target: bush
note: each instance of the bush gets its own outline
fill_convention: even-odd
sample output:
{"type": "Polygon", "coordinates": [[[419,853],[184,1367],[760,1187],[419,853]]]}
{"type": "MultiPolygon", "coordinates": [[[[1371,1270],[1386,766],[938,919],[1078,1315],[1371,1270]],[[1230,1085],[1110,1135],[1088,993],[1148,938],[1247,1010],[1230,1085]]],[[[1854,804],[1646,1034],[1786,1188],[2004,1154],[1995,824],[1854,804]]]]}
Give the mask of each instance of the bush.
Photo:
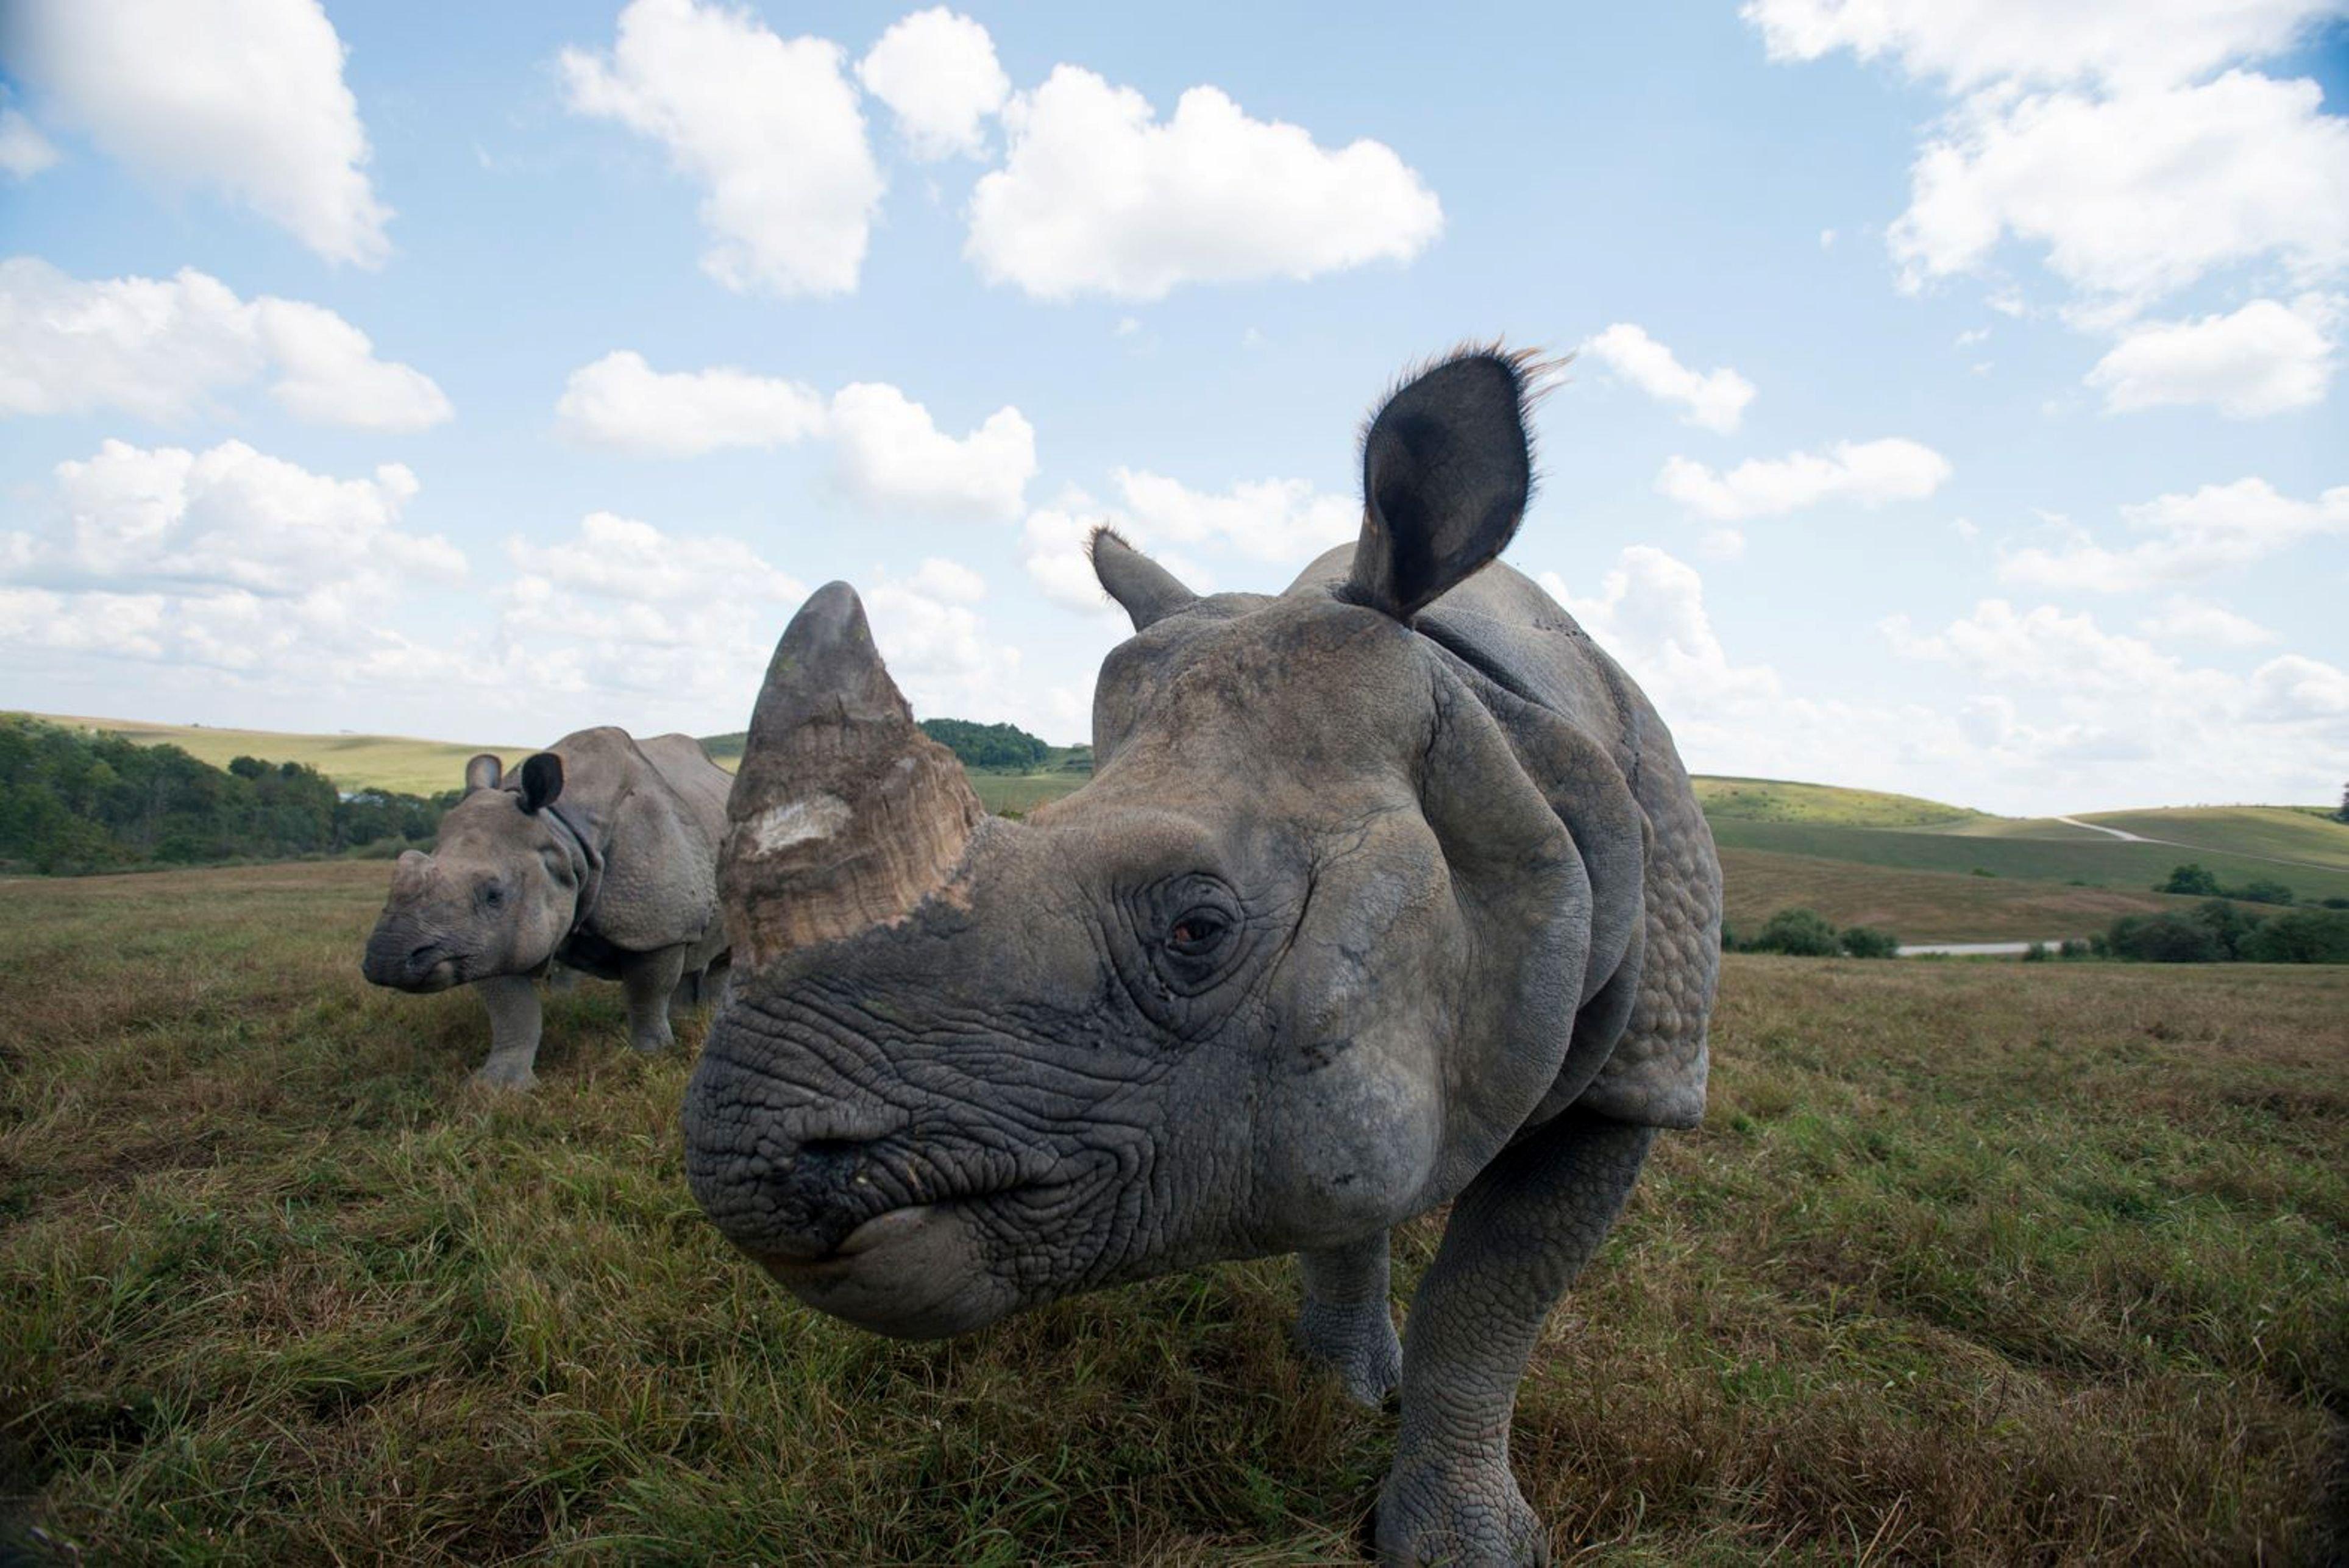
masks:
{"type": "Polygon", "coordinates": [[[1747,945],[1748,951],[1806,956],[1835,956],[1841,951],[1835,927],[1814,912],[1805,909],[1789,909],[1775,913],[1747,945]]]}
{"type": "Polygon", "coordinates": [[[2024,962],[2046,962],[2050,956],[2049,949],[2044,942],[2033,941],[2026,948],[2022,955],[2024,962]]]}
{"type": "Polygon", "coordinates": [[[2299,909],[2262,922],[2241,940],[2239,955],[2245,961],[2261,963],[2349,964],[2349,913],[2322,909],[2299,909]]]}
{"type": "Polygon", "coordinates": [[[2243,887],[2226,891],[2225,896],[2242,901],[2278,905],[2291,905],[2295,902],[2294,893],[2289,886],[2271,881],[2254,881],[2243,887]]]}
{"type": "Polygon", "coordinates": [[[980,724],[967,720],[943,717],[922,721],[921,728],[931,738],[948,748],[966,767],[994,771],[1026,772],[1041,767],[1050,749],[1043,740],[1007,723],[980,724]]]}
{"type": "Polygon", "coordinates": [[[2208,924],[2187,916],[2165,913],[2123,916],[2113,923],[2106,940],[2112,955],[2127,960],[2163,963],[2218,962],[2227,956],[2223,943],[2208,924]]]}
{"type": "Polygon", "coordinates": [[[2190,896],[2215,897],[2220,895],[2220,890],[2216,874],[2202,868],[2197,863],[2190,862],[2175,867],[2167,882],[2155,887],[2153,891],[2190,896]]]}
{"type": "Polygon", "coordinates": [[[2064,960],[2080,960],[2091,957],[2094,952],[2094,940],[2066,939],[2060,944],[2057,955],[2064,960]]]}
{"type": "Polygon", "coordinates": [[[2349,897],[2336,896],[2325,897],[2320,901],[2323,908],[2333,910],[2349,910],[2349,897]]]}
{"type": "Polygon", "coordinates": [[[1899,940],[1891,932],[1868,926],[1851,926],[1841,930],[1839,940],[1843,952],[1852,957],[1872,959],[1898,956],[1899,940]]]}

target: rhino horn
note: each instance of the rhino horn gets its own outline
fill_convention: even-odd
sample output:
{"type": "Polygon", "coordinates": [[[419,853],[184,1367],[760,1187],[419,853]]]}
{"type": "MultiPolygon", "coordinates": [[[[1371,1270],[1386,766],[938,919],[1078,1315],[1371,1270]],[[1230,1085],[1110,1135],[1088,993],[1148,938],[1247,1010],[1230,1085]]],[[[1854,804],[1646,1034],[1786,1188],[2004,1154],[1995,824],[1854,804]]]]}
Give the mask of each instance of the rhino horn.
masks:
{"type": "Polygon", "coordinates": [[[951,877],[985,812],[953,754],[921,732],[874,646],[861,602],[847,583],[835,582],[812,594],[778,643],[756,703],[741,766],[729,799],[729,828],[719,868],[719,892],[736,961],[755,971],[793,949],[840,940],[901,919],[951,877]]]}

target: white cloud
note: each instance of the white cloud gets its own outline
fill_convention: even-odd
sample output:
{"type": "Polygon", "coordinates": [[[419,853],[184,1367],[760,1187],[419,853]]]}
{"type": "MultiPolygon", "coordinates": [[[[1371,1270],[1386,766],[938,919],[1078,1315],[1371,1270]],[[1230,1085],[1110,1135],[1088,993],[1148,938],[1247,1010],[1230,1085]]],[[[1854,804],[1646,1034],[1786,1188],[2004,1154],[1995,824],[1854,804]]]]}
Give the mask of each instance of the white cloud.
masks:
{"type": "Polygon", "coordinates": [[[2198,77],[2230,60],[2282,52],[2313,20],[2339,11],[2338,0],[2134,0],[2128,5],[2048,4],[2044,0],[1748,0],[1740,15],[1761,31],[1773,61],[1810,61],[1846,47],[1864,61],[1893,57],[1912,76],[1940,78],[1961,90],[2003,77],[2052,85],[2085,78],[2158,85],[2198,77]]]}
{"type": "Polygon", "coordinates": [[[51,523],[41,535],[0,537],[0,642],[28,655],[90,655],[155,662],[171,669],[198,668],[286,689],[315,690],[321,681],[342,678],[398,642],[376,624],[384,610],[419,583],[442,589],[467,577],[467,561],[446,538],[409,531],[401,516],[419,487],[406,468],[388,464],[365,480],[319,475],[233,440],[201,453],[109,441],[88,460],[58,464],[51,523]]]}
{"type": "Polygon", "coordinates": [[[2104,390],[2106,409],[2117,412],[2167,405],[2209,405],[2233,418],[2254,418],[2316,403],[2323,398],[2334,370],[2333,327],[2344,313],[2341,296],[2310,294],[2287,305],[2271,299],[2256,300],[2226,315],[2212,315],[2188,321],[2150,323],[2129,329],[2085,377],[2087,385],[2104,390]]]}
{"type": "Polygon", "coordinates": [[[1668,346],[1655,341],[1638,325],[1619,322],[1587,341],[1580,351],[1595,358],[1653,398],[1681,405],[1684,422],[1723,433],[1733,432],[1739,427],[1744,408],[1756,393],[1753,385],[1732,368],[1721,367],[1701,374],[1682,365],[1668,346]]]}
{"type": "Polygon", "coordinates": [[[1868,442],[1837,442],[1823,455],[1796,451],[1781,459],[1751,459],[1723,473],[1679,455],[1670,458],[1658,476],[1656,490],[1704,517],[1723,523],[1785,513],[1831,500],[1869,506],[1930,496],[1951,476],[1951,466],[1938,452],[1913,440],[1888,437],[1868,442]]]}
{"type": "Polygon", "coordinates": [[[265,296],[244,302],[219,280],[188,268],[168,280],[132,277],[80,282],[36,257],[0,260],[0,415],[78,413],[107,407],[171,424],[208,413],[213,395],[276,371],[270,392],[287,411],[305,422],[409,432],[445,421],[453,412],[438,385],[410,366],[378,359],[367,336],[337,315],[318,305],[265,296]]]}
{"type": "Polygon", "coordinates": [[[827,399],[806,385],[725,366],[694,372],[657,372],[633,350],[615,352],[572,373],[557,408],[559,426],[569,438],[585,444],[645,456],[689,457],[737,446],[769,449],[822,438],[833,442],[834,481],[849,499],[866,511],[1009,520],[1020,515],[1026,485],[1037,470],[1034,429],[1015,407],[999,408],[969,434],[957,438],[940,431],[926,408],[887,383],[852,383],[827,399]]]}
{"type": "Polygon", "coordinates": [[[2319,277],[2349,265],[2349,204],[2338,197],[2349,185],[2349,123],[2324,114],[2319,85],[2231,71],[2206,84],[2150,89],[2107,99],[2069,92],[2022,97],[1989,91],[1964,104],[1925,148],[1913,169],[1910,205],[1888,233],[1906,286],[1983,268],[2003,237],[2045,247],[2047,266],[2106,313],[2124,315],[2227,265],[2271,258],[2302,277],[2319,277]]]}
{"type": "Polygon", "coordinates": [[[941,601],[958,603],[974,603],[984,598],[987,591],[985,580],[978,573],[957,562],[938,557],[927,557],[923,560],[907,586],[915,591],[941,601]]]}
{"type": "Polygon", "coordinates": [[[1350,496],[1319,492],[1306,480],[1273,479],[1239,482],[1225,492],[1201,492],[1166,477],[1120,467],[1112,475],[1123,501],[1119,525],[1135,530],[1137,538],[1227,547],[1249,558],[1299,568],[1326,549],[1358,538],[1362,516],[1361,503],[1350,496]]]}
{"type": "Polygon", "coordinates": [[[370,153],[356,100],[343,79],[343,45],[317,0],[13,0],[8,26],[0,32],[11,73],[36,91],[50,118],[87,131],[101,150],[143,174],[169,183],[217,188],[293,232],[305,246],[330,261],[377,266],[389,252],[384,226],[390,216],[363,170],[370,153]]]}
{"type": "Polygon", "coordinates": [[[1180,284],[1313,276],[1380,260],[1409,261],[1436,239],[1444,222],[1437,198],[1390,147],[1365,138],[1335,151],[1319,146],[1302,127],[1250,119],[1215,87],[1193,87],[1179,98],[1173,119],[1160,123],[1144,97],[1077,67],[1061,65],[1036,90],[1013,96],[1001,112],[1009,143],[1005,165],[981,178],[973,192],[967,253],[990,283],[1013,283],[1033,296],[1057,300],[1085,294],[1154,301],[1180,284]]]}
{"type": "Polygon", "coordinates": [[[2195,585],[2216,573],[2241,568],[2309,539],[2349,533],[2349,486],[2334,487],[2310,502],[2282,495],[2265,480],[2253,477],[2123,508],[2123,516],[2133,530],[2152,537],[2122,549],[2106,548],[2075,528],[2061,548],[2029,547],[2000,553],[2000,579],[2012,583],[2052,590],[2125,593],[2168,585],[2195,585]]]}
{"type": "Polygon", "coordinates": [[[839,46],[815,36],[781,40],[748,10],[687,0],[633,0],[622,13],[610,56],[566,48],[560,57],[572,108],[579,113],[613,119],[665,147],[676,169],[705,188],[699,214],[714,242],[702,257],[703,270],[730,290],[820,295],[849,293],[856,286],[872,218],[884,189],[839,46]]]}
{"type": "Polygon", "coordinates": [[[1714,713],[1749,699],[1773,697],[1781,691],[1777,675],[1765,665],[1740,666],[1730,661],[1715,632],[1705,605],[1701,574],[1693,568],[1655,546],[1635,545],[1625,549],[1592,599],[1577,598],[1556,573],[1541,573],[1540,584],[1575,616],[1602,648],[1625,665],[1652,701],[1667,713],[1714,713]]]}
{"type": "Polygon", "coordinates": [[[694,372],[656,373],[640,354],[622,349],[572,372],[556,409],[564,434],[583,443],[640,455],[678,457],[695,456],[730,447],[771,448],[791,445],[823,430],[829,417],[824,398],[806,385],[722,366],[694,372]]]}
{"type": "Polygon", "coordinates": [[[45,136],[16,108],[5,106],[5,90],[0,90],[0,172],[18,180],[27,180],[54,166],[61,156],[45,136]]]}
{"type": "Polygon", "coordinates": [[[856,67],[864,88],[890,107],[911,156],[930,162],[958,154],[977,157],[985,151],[984,120],[999,109],[1009,95],[1009,81],[999,64],[990,37],[981,24],[941,5],[910,15],[892,26],[856,67]]]}
{"type": "Polygon", "coordinates": [[[2281,640],[2276,633],[2224,607],[2178,593],[2166,600],[2156,614],[2139,620],[2137,630],[2147,637],[2208,646],[2234,649],[2266,645],[2281,640]]]}
{"type": "Polygon", "coordinates": [[[670,536],[647,523],[602,511],[585,515],[574,539],[538,546],[518,539],[510,541],[507,552],[517,566],[564,590],[617,600],[690,607],[706,602],[714,592],[787,603],[803,598],[807,591],[798,581],[769,566],[746,542],[724,536],[670,536]]]}
{"type": "Polygon", "coordinates": [[[888,384],[857,383],[843,387],[831,402],[836,480],[853,500],[871,511],[1011,519],[1019,516],[1026,485],[1037,470],[1034,429],[1015,407],[999,408],[966,437],[953,438],[937,428],[926,407],[888,384]]]}

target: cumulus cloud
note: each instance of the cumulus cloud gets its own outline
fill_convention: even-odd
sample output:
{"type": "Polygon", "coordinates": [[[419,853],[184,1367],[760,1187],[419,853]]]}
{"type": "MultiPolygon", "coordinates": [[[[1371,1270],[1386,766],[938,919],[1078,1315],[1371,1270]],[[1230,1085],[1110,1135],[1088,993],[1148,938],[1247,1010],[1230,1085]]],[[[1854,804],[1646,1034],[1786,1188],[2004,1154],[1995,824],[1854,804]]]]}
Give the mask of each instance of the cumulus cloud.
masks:
{"type": "Polygon", "coordinates": [[[2005,237],[2044,247],[2048,267],[2102,310],[2126,314],[2227,265],[2271,258],[2303,278],[2325,275],[2349,264],[2349,205],[2337,198],[2349,185],[2349,123],[2324,114],[2319,85],[2231,70],[2213,81],[2102,98],[2070,91],[2023,97],[1989,92],[1967,102],[1926,146],[1912,170],[1911,204],[1888,232],[1905,285],[1981,269],[2005,237]]]}
{"type": "Polygon", "coordinates": [[[356,480],[317,474],[233,440],[202,452],[107,441],[91,459],[57,465],[50,519],[41,533],[0,536],[0,643],[27,654],[101,655],[209,670],[285,687],[347,676],[398,641],[376,624],[384,609],[419,583],[445,588],[467,577],[466,558],[445,538],[411,531],[402,515],[419,490],[412,473],[394,464],[356,480]]]}
{"type": "Polygon", "coordinates": [[[1739,14],[1763,35],[1770,59],[1783,62],[1811,61],[1847,47],[1861,59],[1895,58],[1911,76],[1938,78],[1961,90],[2007,78],[2049,85],[2084,79],[2158,85],[2198,77],[2231,60],[2272,55],[2290,47],[2310,24],[2338,10],[2337,0],[2136,0],[2132,5],[2049,5],[2041,0],[1748,0],[1739,14]]]}
{"type": "Polygon", "coordinates": [[[1299,567],[1330,547],[1352,541],[1360,534],[1361,505],[1350,496],[1320,492],[1306,480],[1276,479],[1239,482],[1222,492],[1199,491],[1164,476],[1120,467],[1112,477],[1123,502],[1116,521],[1139,539],[1168,541],[1179,545],[1216,544],[1252,559],[1299,567]]]}
{"type": "Polygon", "coordinates": [[[0,90],[0,172],[17,180],[27,180],[55,165],[61,157],[54,146],[19,109],[7,106],[5,90],[0,90]]]}
{"type": "Polygon", "coordinates": [[[1669,347],[1654,340],[1637,324],[1613,324],[1584,344],[1581,350],[1653,398],[1681,406],[1684,422],[1723,433],[1733,432],[1741,422],[1743,410],[1756,393],[1753,385],[1734,370],[1723,366],[1702,374],[1682,365],[1669,347]]]}
{"type": "Polygon", "coordinates": [[[2242,568],[2310,539],[2349,534],[2349,485],[2329,489],[2310,502],[2282,494],[2263,479],[2250,477],[2224,485],[2207,485],[2190,493],[2161,495],[2153,501],[2122,508],[2123,519],[2142,542],[2116,549],[2099,544],[2083,531],[2071,530],[2065,543],[2054,549],[2033,546],[2002,552],[1997,571],[2002,582],[2042,589],[2112,593],[2200,583],[2215,573],[2242,568]]]}
{"type": "Polygon", "coordinates": [[[2086,376],[2086,384],[2104,391],[2106,409],[2120,412],[2161,406],[2207,405],[2233,418],[2256,418],[2323,401],[2334,370],[2333,327],[2344,313],[2341,296],[2309,294],[2288,305],[2268,299],[2255,300],[2232,313],[2183,321],[2149,323],[2129,329],[2086,376]]]}
{"type": "Polygon", "coordinates": [[[1061,299],[1086,294],[1152,301],[1185,284],[1309,277],[1381,260],[1408,262],[1434,241],[1444,222],[1437,197],[1391,148],[1365,138],[1331,151],[1298,125],[1252,119],[1229,97],[1211,86],[1184,93],[1172,118],[1161,123],[1143,95],[1075,66],[1061,65],[1036,90],[1011,97],[1001,112],[1009,145],[1004,166],[982,177],[974,191],[966,253],[990,283],[1011,283],[1037,298],[1061,299]]]}
{"type": "Polygon", "coordinates": [[[265,296],[244,302],[219,280],[190,268],[164,280],[136,277],[80,281],[35,257],[0,261],[0,415],[80,413],[107,407],[171,424],[208,412],[213,396],[272,373],[271,394],[290,414],[307,422],[397,432],[426,428],[451,417],[450,402],[433,381],[407,365],[378,359],[367,335],[333,312],[316,304],[265,296]]]}
{"type": "Polygon", "coordinates": [[[1025,488],[1037,468],[1033,428],[1015,407],[999,409],[967,436],[954,438],[937,428],[926,408],[888,384],[855,383],[841,388],[831,404],[835,479],[851,500],[869,511],[1010,520],[1020,515],[1025,488]]]}
{"type": "Polygon", "coordinates": [[[730,447],[770,448],[791,445],[823,430],[829,415],[823,397],[806,385],[722,366],[694,372],[657,372],[637,353],[622,349],[572,372],[556,409],[564,433],[583,443],[644,456],[690,457],[730,447]]]}
{"type": "Polygon", "coordinates": [[[941,5],[907,15],[891,26],[857,66],[857,74],[865,89],[889,106],[909,154],[920,160],[934,161],[959,154],[977,157],[985,151],[984,121],[1003,107],[1011,85],[998,62],[989,34],[980,23],[941,5]]]}
{"type": "Polygon", "coordinates": [[[2187,595],[2174,594],[2164,602],[2156,614],[2139,621],[2136,630],[2150,639],[2237,650],[2270,645],[2281,640],[2275,632],[2221,606],[2187,595]]]}
{"type": "Polygon", "coordinates": [[[221,191],[291,232],[304,245],[330,261],[377,266],[389,252],[385,226],[392,212],[378,199],[364,168],[371,154],[355,98],[343,79],[344,46],[317,0],[15,0],[0,39],[11,74],[36,91],[48,118],[87,132],[105,153],[156,181],[221,191]]]}
{"type": "Polygon", "coordinates": [[[1006,520],[1020,515],[1026,485],[1037,470],[1034,429],[1015,407],[1000,407],[965,437],[940,431],[926,407],[887,383],[851,383],[828,399],[803,384],[723,366],[694,372],[657,372],[633,351],[616,351],[572,373],[557,408],[559,426],[569,438],[585,444],[645,456],[688,457],[736,447],[773,448],[821,438],[833,443],[834,481],[851,500],[867,511],[1006,520]]]}
{"type": "Polygon", "coordinates": [[[1862,442],[1837,442],[1823,455],[1798,451],[1778,459],[1750,459],[1723,473],[1677,454],[1667,460],[1656,481],[1656,490],[1706,519],[1725,523],[1789,512],[1824,502],[1837,501],[1869,506],[1930,496],[1951,476],[1951,463],[1934,449],[1901,437],[1862,442]]]}
{"type": "Polygon", "coordinates": [[[822,296],[852,292],[856,286],[872,220],[884,189],[840,46],[817,37],[780,38],[747,10],[688,0],[632,0],[619,17],[616,39],[609,55],[566,48],[559,57],[572,108],[581,114],[614,119],[664,147],[677,170],[704,188],[700,215],[713,242],[702,257],[703,270],[729,289],[822,296]]]}
{"type": "Polygon", "coordinates": [[[1705,605],[1702,577],[1696,569],[1654,546],[1636,545],[1624,550],[1593,597],[1577,597],[1555,572],[1539,577],[1542,586],[1575,616],[1608,653],[1623,664],[1651,699],[1670,711],[1715,712],[1751,698],[1777,696],[1781,689],[1777,675],[1765,665],[1737,665],[1726,655],[1705,605]]]}

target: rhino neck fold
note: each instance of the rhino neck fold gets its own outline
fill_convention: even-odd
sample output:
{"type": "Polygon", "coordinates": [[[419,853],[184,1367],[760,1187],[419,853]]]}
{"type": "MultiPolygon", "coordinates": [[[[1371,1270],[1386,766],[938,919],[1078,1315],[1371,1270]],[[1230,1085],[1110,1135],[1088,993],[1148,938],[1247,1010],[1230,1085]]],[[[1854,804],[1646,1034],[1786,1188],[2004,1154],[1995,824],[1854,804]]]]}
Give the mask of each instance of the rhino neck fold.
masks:
{"type": "Polygon", "coordinates": [[[543,806],[541,814],[572,862],[574,891],[574,913],[564,940],[567,943],[587,925],[600,894],[605,859],[589,832],[569,814],[561,801],[543,806]]]}

